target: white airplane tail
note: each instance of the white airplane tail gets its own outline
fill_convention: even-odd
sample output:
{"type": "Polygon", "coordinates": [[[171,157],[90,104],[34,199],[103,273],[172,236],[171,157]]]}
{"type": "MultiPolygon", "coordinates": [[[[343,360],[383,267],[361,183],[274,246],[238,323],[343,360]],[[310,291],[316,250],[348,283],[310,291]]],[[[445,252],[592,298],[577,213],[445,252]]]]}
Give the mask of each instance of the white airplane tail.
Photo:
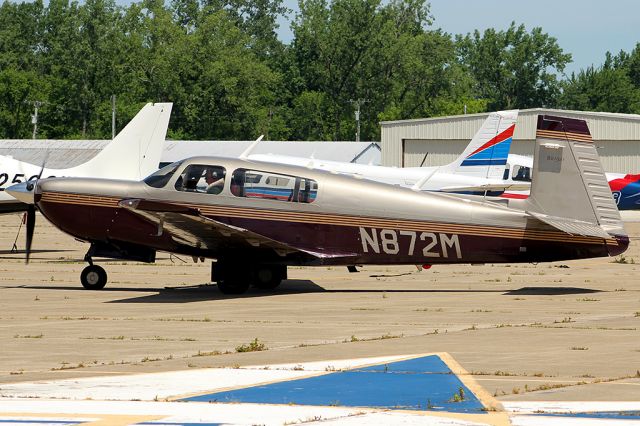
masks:
{"type": "Polygon", "coordinates": [[[440,168],[439,172],[463,175],[488,179],[502,179],[509,152],[518,115],[518,110],[497,111],[490,114],[462,154],[453,162],[440,168]]]}
{"type": "Polygon", "coordinates": [[[163,148],[173,103],[147,103],[114,139],[99,153],[89,161],[71,169],[64,170],[64,174],[70,176],[85,176],[105,178],[114,178],[126,180],[140,180],[158,169],[163,148]]]}

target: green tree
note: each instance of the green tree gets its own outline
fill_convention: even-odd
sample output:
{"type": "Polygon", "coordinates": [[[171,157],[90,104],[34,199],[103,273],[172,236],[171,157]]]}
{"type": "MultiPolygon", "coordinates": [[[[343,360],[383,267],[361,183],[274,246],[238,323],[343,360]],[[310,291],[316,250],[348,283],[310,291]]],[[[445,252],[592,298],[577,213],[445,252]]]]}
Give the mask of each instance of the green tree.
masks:
{"type": "Polygon", "coordinates": [[[279,16],[286,14],[290,11],[284,6],[282,0],[203,0],[204,7],[214,12],[225,11],[228,19],[236,25],[239,30],[249,37],[248,42],[254,54],[263,59],[276,56],[281,52],[282,44],[278,39],[276,31],[279,26],[277,22],[279,16]]]}
{"type": "Polygon", "coordinates": [[[640,113],[640,87],[635,85],[631,75],[633,70],[631,57],[622,51],[616,58],[607,52],[604,65],[598,68],[590,67],[571,76],[564,84],[563,94],[559,101],[559,105],[563,108],[569,109],[626,113],[640,113]]]}
{"type": "Polygon", "coordinates": [[[5,138],[31,138],[31,122],[30,118],[33,111],[33,102],[39,100],[45,99],[47,90],[46,83],[43,79],[39,78],[37,74],[31,71],[22,71],[11,68],[0,70],[0,137],[5,138]]]}
{"type": "Polygon", "coordinates": [[[571,55],[563,52],[555,38],[543,33],[542,28],[536,27],[529,34],[523,25],[516,26],[514,22],[505,32],[488,29],[482,34],[476,30],[473,35],[457,36],[456,41],[461,63],[465,66],[476,81],[475,90],[477,97],[489,100],[488,108],[492,110],[501,109],[554,106],[561,89],[557,73],[562,73],[567,63],[571,62],[571,55]]]}
{"type": "Polygon", "coordinates": [[[293,134],[303,139],[312,138],[322,133],[326,139],[352,139],[355,132],[353,100],[365,99],[361,114],[362,140],[379,138],[378,119],[392,119],[439,114],[440,101],[462,90],[455,88],[456,78],[461,76],[453,42],[448,34],[425,29],[431,24],[428,2],[421,0],[381,2],[377,0],[336,0],[329,2],[322,0],[300,1],[300,11],[293,25],[295,38],[291,48],[295,61],[295,73],[300,79],[291,78],[294,85],[303,82],[301,90],[292,89],[292,111],[313,110],[315,114],[307,127],[298,119],[299,113],[295,112],[291,122],[293,134]]]}

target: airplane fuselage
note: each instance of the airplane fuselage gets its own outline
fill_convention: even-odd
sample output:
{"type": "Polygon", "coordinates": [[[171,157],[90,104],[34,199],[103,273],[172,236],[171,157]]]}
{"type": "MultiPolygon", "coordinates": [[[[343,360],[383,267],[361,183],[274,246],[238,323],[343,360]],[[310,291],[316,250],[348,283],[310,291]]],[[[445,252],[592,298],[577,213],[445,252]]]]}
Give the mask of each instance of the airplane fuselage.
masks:
{"type": "Polygon", "coordinates": [[[217,259],[235,256],[241,251],[248,262],[262,262],[294,265],[415,264],[505,262],[534,262],[617,255],[626,249],[629,240],[623,236],[606,239],[588,236],[570,235],[531,218],[518,209],[479,203],[441,194],[423,193],[373,182],[303,168],[221,158],[196,158],[185,161],[163,187],[155,188],[144,183],[88,179],[46,179],[38,182],[36,200],[39,210],[55,225],[76,238],[133,253],[138,249],[169,252],[217,259]],[[235,195],[228,178],[219,194],[177,191],[176,187],[181,168],[201,162],[225,168],[228,176],[240,169],[267,174],[273,172],[280,176],[299,176],[317,183],[317,190],[311,202],[295,202],[277,198],[272,191],[259,191],[257,182],[251,199],[235,195]],[[293,248],[291,252],[278,254],[259,245],[242,247],[225,244],[224,234],[195,245],[190,239],[194,233],[186,222],[183,229],[175,224],[171,232],[163,232],[162,226],[123,207],[123,202],[133,199],[150,203],[149,211],[153,211],[153,202],[174,206],[176,210],[187,209],[213,221],[255,233],[293,248]]]}

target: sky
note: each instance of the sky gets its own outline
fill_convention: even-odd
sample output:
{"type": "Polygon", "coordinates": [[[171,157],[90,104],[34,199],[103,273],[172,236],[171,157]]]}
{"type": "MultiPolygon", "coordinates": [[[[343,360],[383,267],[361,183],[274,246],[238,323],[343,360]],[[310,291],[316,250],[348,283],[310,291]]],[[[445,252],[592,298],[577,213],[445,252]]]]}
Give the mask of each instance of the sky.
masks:
{"type": "MultiPolygon", "coordinates": [[[[631,51],[640,40],[640,1],[636,0],[512,0],[431,0],[431,13],[434,19],[433,26],[451,34],[464,34],[478,30],[483,31],[488,28],[503,30],[507,29],[513,20],[518,25],[523,23],[529,32],[533,27],[541,27],[544,32],[556,38],[563,51],[572,54],[573,62],[564,70],[567,75],[593,65],[597,67],[603,63],[607,51],[617,54],[620,50],[631,51]]],[[[292,36],[288,22],[283,20],[280,24],[279,37],[284,42],[290,42],[292,36]]],[[[284,0],[284,4],[290,9],[297,10],[297,0],[284,0]]]]}

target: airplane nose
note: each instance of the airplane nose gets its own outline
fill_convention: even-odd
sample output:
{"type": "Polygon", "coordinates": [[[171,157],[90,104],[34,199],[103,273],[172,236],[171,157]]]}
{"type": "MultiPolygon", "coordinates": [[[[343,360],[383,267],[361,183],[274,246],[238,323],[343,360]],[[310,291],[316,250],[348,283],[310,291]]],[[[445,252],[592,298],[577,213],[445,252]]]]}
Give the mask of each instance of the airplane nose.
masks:
{"type": "Polygon", "coordinates": [[[19,183],[12,186],[6,189],[6,192],[18,200],[24,203],[29,204],[35,204],[35,191],[37,183],[34,181],[29,181],[27,182],[19,183]]]}

